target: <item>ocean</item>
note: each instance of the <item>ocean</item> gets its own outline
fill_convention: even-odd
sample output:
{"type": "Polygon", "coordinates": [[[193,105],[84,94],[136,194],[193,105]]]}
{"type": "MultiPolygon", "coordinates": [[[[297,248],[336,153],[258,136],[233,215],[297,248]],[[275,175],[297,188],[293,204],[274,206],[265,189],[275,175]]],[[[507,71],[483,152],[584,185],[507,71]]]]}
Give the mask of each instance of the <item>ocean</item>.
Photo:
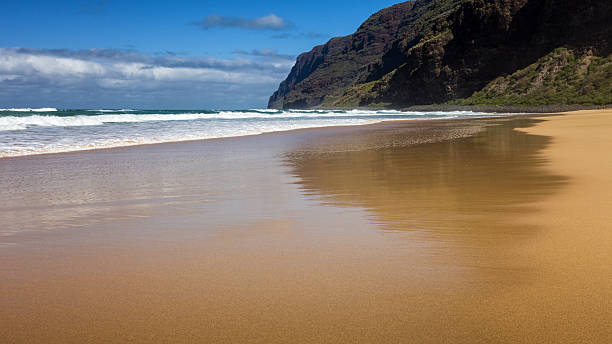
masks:
{"type": "Polygon", "coordinates": [[[29,155],[44,154],[158,143],[242,136],[306,128],[371,124],[384,121],[405,120],[420,120],[489,117],[510,115],[467,111],[439,112],[405,112],[389,110],[380,111],[370,110],[278,110],[260,109],[238,110],[169,110],[93,109],[15,108],[13,109],[0,109],[0,158],[29,155]]]}

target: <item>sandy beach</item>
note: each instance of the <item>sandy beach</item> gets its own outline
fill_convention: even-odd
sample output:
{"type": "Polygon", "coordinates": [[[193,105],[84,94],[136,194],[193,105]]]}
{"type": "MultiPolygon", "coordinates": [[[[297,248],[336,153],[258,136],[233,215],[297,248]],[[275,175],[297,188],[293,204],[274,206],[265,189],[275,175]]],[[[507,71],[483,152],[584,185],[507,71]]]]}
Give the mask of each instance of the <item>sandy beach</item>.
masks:
{"type": "Polygon", "coordinates": [[[159,342],[256,343],[319,342],[374,343],[603,343],[612,341],[612,160],[612,110],[592,110],[537,117],[380,123],[375,125],[301,130],[254,136],[0,159],[0,320],[0,336],[6,343],[138,343],[159,342]]]}

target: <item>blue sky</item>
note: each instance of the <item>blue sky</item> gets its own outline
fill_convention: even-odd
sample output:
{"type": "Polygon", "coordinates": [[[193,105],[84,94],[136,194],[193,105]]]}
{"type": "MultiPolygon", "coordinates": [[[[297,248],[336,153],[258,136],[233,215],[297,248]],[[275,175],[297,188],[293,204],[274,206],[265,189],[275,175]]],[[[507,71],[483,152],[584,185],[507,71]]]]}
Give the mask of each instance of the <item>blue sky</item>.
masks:
{"type": "Polygon", "coordinates": [[[113,0],[65,1],[4,1],[0,19],[0,107],[119,108],[246,108],[265,107],[269,96],[289,71],[297,55],[327,41],[332,37],[350,34],[371,14],[397,1],[354,2],[350,1],[183,1],[179,2],[161,1],[138,2],[113,0]]]}

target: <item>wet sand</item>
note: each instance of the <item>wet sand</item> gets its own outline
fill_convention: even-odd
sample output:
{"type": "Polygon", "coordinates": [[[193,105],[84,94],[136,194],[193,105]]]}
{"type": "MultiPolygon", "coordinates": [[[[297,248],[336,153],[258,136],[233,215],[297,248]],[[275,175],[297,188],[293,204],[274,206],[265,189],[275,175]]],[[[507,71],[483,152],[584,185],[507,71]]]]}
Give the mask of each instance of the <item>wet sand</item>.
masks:
{"type": "Polygon", "coordinates": [[[168,144],[0,160],[0,260],[0,320],[0,336],[10,343],[165,342],[369,342],[468,343],[515,342],[598,343],[612,340],[612,263],[612,191],[610,148],[611,111],[548,117],[461,121],[433,121],[299,131],[240,138],[168,144]]]}

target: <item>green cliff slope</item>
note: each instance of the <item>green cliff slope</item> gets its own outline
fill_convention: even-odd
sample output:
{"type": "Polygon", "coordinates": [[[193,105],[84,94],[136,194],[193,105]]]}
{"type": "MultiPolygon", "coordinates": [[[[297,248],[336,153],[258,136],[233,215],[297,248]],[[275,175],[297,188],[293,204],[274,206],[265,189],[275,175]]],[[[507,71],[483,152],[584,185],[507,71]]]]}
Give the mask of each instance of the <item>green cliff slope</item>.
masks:
{"type": "Polygon", "coordinates": [[[333,39],[327,43],[299,56],[290,74],[270,99],[268,107],[279,108],[344,107],[370,106],[398,108],[416,105],[437,104],[482,105],[523,105],[568,104],[601,105],[611,104],[610,52],[612,2],[596,0],[569,1],[561,0],[417,0],[396,5],[374,14],[352,35],[333,39]]]}
{"type": "Polygon", "coordinates": [[[602,57],[594,56],[592,51],[576,51],[560,48],[541,58],[535,63],[508,76],[501,76],[488,84],[481,90],[467,98],[449,102],[458,105],[515,105],[528,106],[564,104],[599,105],[612,104],[612,56],[602,57]]]}

